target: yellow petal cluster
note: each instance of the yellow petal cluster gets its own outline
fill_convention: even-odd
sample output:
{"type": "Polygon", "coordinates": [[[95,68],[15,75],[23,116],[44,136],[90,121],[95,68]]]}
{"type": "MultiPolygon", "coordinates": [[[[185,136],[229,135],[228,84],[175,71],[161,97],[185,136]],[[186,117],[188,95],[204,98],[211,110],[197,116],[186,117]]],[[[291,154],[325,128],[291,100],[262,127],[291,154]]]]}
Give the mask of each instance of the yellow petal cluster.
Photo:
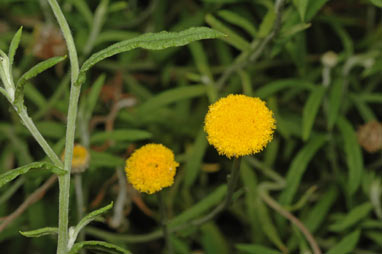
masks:
{"type": "MultiPolygon", "coordinates": [[[[90,156],[88,151],[84,146],[76,144],[73,148],[72,167],[72,173],[80,173],[85,171],[88,166],[90,156]]],[[[65,150],[62,154],[61,159],[64,160],[65,150]]]]}
{"type": "Polygon", "coordinates": [[[231,94],[224,98],[222,98],[210,106],[207,114],[205,118],[205,124],[204,128],[207,134],[207,138],[209,143],[214,146],[221,155],[225,155],[229,158],[243,156],[260,152],[272,139],[274,130],[276,127],[272,111],[265,106],[265,102],[258,98],[241,95],[235,95],[231,94]]]}
{"type": "Polygon", "coordinates": [[[151,194],[161,190],[163,188],[173,185],[176,169],[179,165],[174,159],[174,155],[172,151],[166,147],[160,144],[148,144],[136,150],[126,161],[126,165],[125,169],[128,181],[132,184],[134,188],[141,192],[151,194]]]}

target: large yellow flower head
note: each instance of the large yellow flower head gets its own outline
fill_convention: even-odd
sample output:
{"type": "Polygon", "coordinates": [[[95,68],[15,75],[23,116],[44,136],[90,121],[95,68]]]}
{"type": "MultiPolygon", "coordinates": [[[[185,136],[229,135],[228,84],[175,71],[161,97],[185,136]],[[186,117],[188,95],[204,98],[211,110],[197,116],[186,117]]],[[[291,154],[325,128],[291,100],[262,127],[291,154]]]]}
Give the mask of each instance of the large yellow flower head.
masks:
{"type": "Polygon", "coordinates": [[[174,155],[172,151],[166,147],[160,144],[148,144],[136,150],[129,158],[126,162],[125,170],[127,175],[128,180],[133,186],[133,187],[139,191],[151,194],[161,190],[162,188],[171,186],[173,184],[176,171],[176,169],[179,165],[174,159],[174,155]]]}
{"type": "Polygon", "coordinates": [[[210,106],[207,114],[205,118],[205,124],[204,128],[207,134],[208,142],[216,148],[220,154],[225,155],[229,158],[243,156],[260,152],[272,139],[274,130],[276,127],[272,112],[261,99],[242,95],[234,95],[232,94],[219,100],[210,106]]]}

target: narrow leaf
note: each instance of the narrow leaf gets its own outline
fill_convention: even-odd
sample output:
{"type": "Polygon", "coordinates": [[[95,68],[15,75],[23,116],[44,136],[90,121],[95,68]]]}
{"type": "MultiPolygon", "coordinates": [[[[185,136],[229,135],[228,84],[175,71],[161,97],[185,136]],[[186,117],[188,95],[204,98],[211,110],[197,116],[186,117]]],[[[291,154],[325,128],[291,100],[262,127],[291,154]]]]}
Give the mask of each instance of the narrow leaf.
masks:
{"type": "Polygon", "coordinates": [[[276,14],[274,8],[272,7],[271,9],[270,7],[267,13],[263,19],[262,23],[260,24],[259,31],[257,35],[259,38],[263,38],[267,36],[271,31],[274,25],[275,20],[276,18],[276,14]]]}
{"type": "Polygon", "coordinates": [[[90,167],[98,168],[100,167],[113,168],[111,167],[123,166],[125,162],[123,158],[122,157],[113,155],[109,153],[103,152],[97,152],[91,149],[90,154],[91,158],[90,163],[90,167]]]}
{"type": "Polygon", "coordinates": [[[211,222],[206,224],[201,227],[201,243],[206,254],[207,253],[214,253],[225,254],[229,254],[229,248],[228,243],[224,236],[217,226],[213,223],[211,222]]]}
{"type": "Polygon", "coordinates": [[[68,253],[69,254],[79,254],[81,249],[87,248],[85,249],[95,250],[102,253],[119,254],[131,254],[131,252],[113,244],[101,241],[85,241],[77,243],[76,243],[68,253]]]}
{"type": "Polygon", "coordinates": [[[318,135],[312,138],[298,153],[293,160],[287,174],[286,181],[286,187],[281,194],[280,198],[280,202],[284,205],[290,205],[297,190],[300,184],[301,179],[306,170],[308,165],[310,161],[319,149],[324,145],[327,140],[326,136],[318,135]]]}
{"type": "Polygon", "coordinates": [[[94,220],[100,215],[103,213],[104,213],[113,207],[113,202],[110,203],[110,204],[94,211],[90,213],[80,220],[80,222],[76,225],[74,229],[69,231],[69,237],[68,246],[72,247],[80,231],[87,225],[94,220]]]}
{"type": "Polygon", "coordinates": [[[26,174],[27,173],[32,169],[44,169],[58,175],[63,175],[67,172],[66,171],[53,165],[53,164],[46,162],[34,162],[24,166],[14,169],[8,171],[0,175],[0,187],[11,181],[20,175],[26,174]]]}
{"type": "Polygon", "coordinates": [[[338,119],[337,124],[341,132],[342,137],[344,142],[344,148],[346,156],[346,161],[348,168],[348,186],[347,190],[349,193],[351,195],[355,193],[360,185],[362,177],[363,167],[363,158],[361,149],[358,143],[356,133],[353,128],[349,121],[342,117],[338,119]]]}
{"type": "Polygon", "coordinates": [[[382,0],[369,0],[371,3],[378,7],[382,7],[382,0]]]}
{"type": "Polygon", "coordinates": [[[41,62],[34,66],[29,70],[21,76],[17,83],[16,87],[15,102],[19,101],[23,99],[23,91],[25,83],[30,79],[36,76],[42,72],[52,67],[58,63],[66,59],[66,56],[60,56],[56,57],[53,57],[41,62]]]}
{"type": "Polygon", "coordinates": [[[228,22],[238,26],[242,28],[248,32],[252,37],[255,37],[257,32],[256,28],[253,26],[253,22],[252,22],[248,20],[242,16],[234,12],[226,10],[221,10],[223,11],[219,11],[218,14],[220,17],[224,19],[228,22]]]}
{"type": "Polygon", "coordinates": [[[341,219],[334,224],[330,226],[329,227],[330,230],[336,232],[340,232],[345,230],[356,224],[358,222],[364,218],[366,218],[373,208],[372,204],[368,202],[365,203],[360,205],[354,208],[347,214],[341,219]]]}
{"type": "Polygon", "coordinates": [[[356,246],[360,237],[360,231],[358,230],[355,231],[345,236],[342,240],[329,250],[326,254],[347,254],[352,253],[352,252],[356,246]]]}
{"type": "Polygon", "coordinates": [[[317,114],[326,90],[325,87],[319,87],[314,90],[311,93],[305,105],[304,106],[303,112],[302,131],[302,137],[305,142],[309,139],[316,117],[317,114]]]}
{"type": "Polygon", "coordinates": [[[167,48],[174,47],[183,46],[194,41],[205,39],[210,39],[220,37],[224,35],[219,32],[209,28],[205,27],[194,27],[188,29],[181,32],[169,32],[165,31],[158,33],[150,33],[144,34],[135,38],[117,43],[110,46],[94,54],[88,59],[83,64],[80,71],[80,75],[78,79],[77,84],[78,85],[82,84],[85,80],[85,72],[93,66],[104,59],[120,53],[126,52],[132,50],[136,48],[141,48],[151,50],[159,50],[167,48]]]}
{"type": "Polygon", "coordinates": [[[20,27],[18,31],[17,31],[12,39],[10,44],[8,56],[10,65],[11,67],[14,61],[14,57],[16,53],[17,48],[18,48],[22,33],[22,31],[23,27],[20,27]]]}
{"type": "Polygon", "coordinates": [[[210,194],[202,200],[173,219],[169,221],[169,227],[173,227],[182,223],[186,222],[203,214],[209,210],[209,209],[214,207],[219,204],[225,196],[227,188],[226,184],[221,186],[217,188],[210,194]]]}
{"type": "Polygon", "coordinates": [[[329,103],[328,122],[328,128],[331,130],[334,126],[337,120],[340,108],[342,102],[343,84],[344,84],[343,79],[338,79],[333,82],[330,92],[329,99],[329,103]]]}
{"type": "Polygon", "coordinates": [[[270,241],[281,250],[284,252],[288,249],[287,248],[284,243],[283,243],[275,225],[274,224],[268,209],[262,201],[259,198],[257,204],[259,216],[262,220],[260,221],[262,229],[270,241]]]}
{"type": "Polygon", "coordinates": [[[103,74],[99,76],[92,86],[90,91],[86,99],[87,101],[86,110],[86,114],[90,117],[93,113],[95,107],[97,103],[98,98],[105,81],[106,76],[107,75],[103,74]]]}
{"type": "Polygon", "coordinates": [[[272,82],[255,91],[255,95],[261,98],[266,98],[276,93],[289,88],[303,88],[308,90],[313,89],[314,89],[315,86],[311,83],[303,80],[293,79],[286,79],[284,80],[280,80],[272,82]]]}
{"type": "Polygon", "coordinates": [[[308,5],[309,0],[293,0],[293,3],[296,7],[299,13],[301,20],[302,21],[304,22],[305,20],[305,15],[308,5]]]}
{"type": "Polygon", "coordinates": [[[185,165],[185,177],[184,175],[185,183],[184,181],[185,188],[189,188],[192,186],[196,179],[201,169],[201,163],[207,147],[207,141],[205,135],[204,129],[202,128],[201,128],[191,149],[192,149],[188,157],[187,161],[185,165]]]}
{"type": "Polygon", "coordinates": [[[220,21],[210,14],[207,14],[205,18],[206,22],[215,29],[227,35],[227,36],[221,39],[225,41],[234,47],[241,51],[245,51],[250,49],[250,43],[243,38],[235,32],[220,21]]]}
{"type": "Polygon", "coordinates": [[[325,4],[325,3],[330,0],[310,0],[306,11],[305,20],[308,21],[312,19],[317,13],[325,4]]]}
{"type": "Polygon", "coordinates": [[[324,195],[322,195],[317,203],[311,210],[307,219],[303,220],[304,223],[311,233],[314,233],[321,225],[328,213],[331,207],[334,203],[335,202],[338,195],[338,191],[337,189],[333,187],[328,190],[324,195]]]}
{"type": "Polygon", "coordinates": [[[182,100],[201,96],[206,94],[206,85],[193,85],[189,86],[171,89],[172,90],[167,90],[155,96],[154,96],[147,100],[136,109],[136,115],[143,115],[147,114],[151,111],[175,102],[182,100]]]}
{"type": "Polygon", "coordinates": [[[115,130],[111,131],[99,132],[91,136],[90,141],[92,144],[95,143],[99,143],[103,142],[107,140],[122,141],[136,141],[141,140],[148,139],[152,137],[152,133],[143,130],[135,129],[122,129],[120,130],[115,130]]]}
{"type": "Polygon", "coordinates": [[[53,235],[58,234],[58,228],[56,227],[46,227],[42,228],[30,231],[19,231],[19,233],[26,237],[31,237],[31,238],[43,236],[48,235],[53,235]]]}
{"type": "Polygon", "coordinates": [[[237,249],[247,254],[281,254],[281,252],[258,244],[237,244],[235,245],[236,249],[237,249]]]}

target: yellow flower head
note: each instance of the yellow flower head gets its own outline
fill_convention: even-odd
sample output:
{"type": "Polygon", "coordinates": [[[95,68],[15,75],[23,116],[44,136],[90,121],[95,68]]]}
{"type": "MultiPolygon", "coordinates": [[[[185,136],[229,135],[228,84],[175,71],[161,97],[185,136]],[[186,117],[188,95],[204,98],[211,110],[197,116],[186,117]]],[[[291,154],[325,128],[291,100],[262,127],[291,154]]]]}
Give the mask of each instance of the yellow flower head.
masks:
{"type": "Polygon", "coordinates": [[[134,152],[126,162],[125,170],[127,175],[128,181],[139,191],[151,194],[161,190],[162,188],[171,186],[173,184],[176,171],[176,169],[179,165],[174,159],[174,155],[172,151],[166,147],[160,144],[147,144],[134,152]]]}
{"type": "Polygon", "coordinates": [[[225,155],[229,158],[243,156],[260,152],[272,139],[274,130],[276,127],[272,112],[261,99],[242,95],[230,95],[219,100],[210,106],[207,114],[205,118],[205,124],[204,128],[207,134],[208,142],[216,148],[220,154],[225,155]]]}
{"type": "MultiPolygon", "coordinates": [[[[80,173],[85,171],[88,166],[90,156],[87,150],[84,146],[80,145],[74,145],[73,149],[72,168],[72,173],[80,173]]],[[[65,150],[62,154],[61,159],[64,160],[65,150]]]]}

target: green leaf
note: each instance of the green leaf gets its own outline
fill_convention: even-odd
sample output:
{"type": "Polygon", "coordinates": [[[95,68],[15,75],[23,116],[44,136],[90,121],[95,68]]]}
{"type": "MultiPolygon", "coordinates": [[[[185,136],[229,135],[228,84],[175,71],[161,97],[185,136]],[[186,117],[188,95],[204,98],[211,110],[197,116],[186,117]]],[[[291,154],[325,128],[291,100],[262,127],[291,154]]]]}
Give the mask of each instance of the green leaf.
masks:
{"type": "Polygon", "coordinates": [[[343,79],[338,79],[333,82],[333,83],[330,90],[329,101],[328,123],[328,125],[329,130],[332,130],[337,120],[341,105],[342,101],[343,85],[344,83],[343,79]]]}
{"type": "Polygon", "coordinates": [[[229,44],[241,51],[246,51],[250,49],[250,43],[243,38],[235,32],[220,21],[210,14],[207,14],[205,18],[207,24],[208,24],[217,30],[227,35],[227,36],[221,39],[225,41],[229,44]]]}
{"type": "Polygon", "coordinates": [[[198,97],[206,94],[206,85],[193,85],[189,86],[171,89],[172,90],[167,90],[157,95],[152,97],[147,100],[142,104],[136,108],[136,115],[143,115],[148,114],[152,111],[159,108],[178,101],[195,97],[198,97]]]}
{"type": "Polygon", "coordinates": [[[346,156],[346,161],[348,168],[348,183],[347,190],[352,196],[357,190],[360,185],[362,177],[363,169],[363,158],[361,149],[358,143],[356,133],[353,128],[349,121],[343,117],[339,117],[337,124],[341,132],[342,137],[344,141],[344,148],[346,156]]]}
{"type": "Polygon", "coordinates": [[[349,94],[351,95],[349,96],[354,105],[357,109],[362,118],[363,118],[364,122],[367,122],[372,121],[377,119],[376,115],[375,114],[371,108],[366,103],[359,99],[357,95],[353,94],[349,94]]]}
{"type": "Polygon", "coordinates": [[[42,228],[30,231],[19,231],[19,233],[26,237],[30,237],[31,238],[43,236],[48,235],[58,234],[58,228],[56,227],[45,227],[43,228],[42,228]]]}
{"type": "Polygon", "coordinates": [[[63,175],[67,172],[66,171],[53,165],[53,164],[46,162],[35,162],[28,164],[18,168],[10,170],[0,175],[0,187],[11,181],[20,175],[26,174],[27,173],[32,169],[44,169],[58,175],[63,175]]]}
{"type": "Polygon", "coordinates": [[[97,103],[99,96],[100,93],[105,81],[106,77],[106,75],[105,74],[101,74],[97,79],[92,86],[90,91],[86,98],[87,102],[86,109],[86,114],[90,119],[90,117],[93,113],[95,107],[97,103]]]}
{"type": "Polygon", "coordinates": [[[260,38],[263,38],[267,36],[271,31],[274,25],[275,20],[276,18],[276,14],[274,8],[272,7],[271,9],[270,7],[262,22],[259,28],[258,34],[256,35],[260,38]]]}
{"type": "Polygon", "coordinates": [[[78,235],[83,228],[98,217],[100,215],[111,209],[113,207],[113,203],[112,201],[109,205],[105,206],[94,211],[90,213],[80,220],[74,229],[70,228],[69,233],[68,248],[70,249],[73,245],[76,240],[78,235]]]}
{"type": "Polygon", "coordinates": [[[90,163],[90,167],[95,168],[104,167],[108,168],[122,166],[124,165],[125,161],[122,157],[113,155],[105,152],[97,152],[93,150],[90,150],[90,156],[91,158],[90,163]]]}
{"type": "Polygon", "coordinates": [[[373,208],[372,204],[368,202],[365,203],[360,205],[354,208],[347,214],[343,218],[339,220],[335,223],[329,226],[329,229],[334,232],[341,232],[351,227],[364,218],[366,218],[373,208]]]}
{"type": "Polygon", "coordinates": [[[371,3],[378,7],[382,7],[382,0],[369,0],[371,3]]]}
{"type": "Polygon", "coordinates": [[[170,220],[168,224],[170,228],[174,227],[178,225],[186,222],[203,214],[220,203],[223,199],[225,196],[227,190],[227,186],[225,185],[221,185],[213,191],[213,192],[193,206],[189,208],[185,211],[171,220],[170,220]]]}
{"type": "Polygon", "coordinates": [[[116,130],[101,132],[95,133],[95,134],[91,136],[90,140],[91,144],[105,142],[106,140],[123,141],[135,141],[148,139],[152,137],[152,133],[143,130],[135,129],[122,129],[120,130],[116,130]]]}
{"type": "Polygon", "coordinates": [[[303,31],[311,27],[311,25],[310,23],[304,24],[306,23],[301,23],[299,24],[293,25],[292,27],[288,27],[280,31],[280,35],[279,36],[280,40],[285,40],[297,34],[298,33],[303,31]]]}
{"type": "Polygon", "coordinates": [[[225,239],[223,234],[222,234],[217,226],[211,222],[201,226],[201,243],[206,254],[207,253],[211,253],[228,254],[229,252],[229,247],[226,239],[225,239]]]}
{"type": "Polygon", "coordinates": [[[267,247],[257,244],[236,244],[235,246],[238,250],[243,252],[247,254],[281,254],[281,252],[277,250],[271,249],[267,247]]]}
{"type": "Polygon", "coordinates": [[[342,240],[329,250],[326,254],[347,254],[352,253],[352,252],[356,246],[360,237],[360,231],[358,230],[355,231],[345,236],[342,240]]]}
{"type": "Polygon", "coordinates": [[[185,169],[184,182],[185,188],[190,188],[193,184],[197,178],[198,174],[201,170],[201,166],[203,158],[204,155],[207,147],[207,142],[204,130],[205,129],[201,128],[191,149],[191,151],[188,157],[185,165],[185,169]]]}
{"type": "Polygon", "coordinates": [[[261,199],[258,199],[256,204],[257,204],[259,216],[261,219],[260,223],[262,228],[262,229],[270,241],[281,250],[285,251],[286,253],[287,248],[285,245],[282,241],[277,229],[271,217],[268,209],[262,201],[261,199]]]}
{"type": "Polygon", "coordinates": [[[101,251],[95,253],[101,253],[122,254],[132,254],[131,252],[113,244],[101,241],[84,241],[82,242],[76,243],[73,247],[68,253],[69,254],[80,254],[80,250],[84,248],[92,250],[101,251]]]}
{"type": "Polygon", "coordinates": [[[57,57],[53,57],[39,63],[23,74],[19,79],[16,86],[15,101],[15,103],[22,101],[23,97],[23,92],[25,83],[30,79],[36,76],[42,72],[52,67],[58,63],[66,59],[66,56],[59,56],[57,57]]]}
{"type": "Polygon", "coordinates": [[[9,64],[11,67],[14,61],[14,57],[16,53],[17,48],[18,48],[22,33],[22,31],[23,27],[21,26],[18,31],[17,31],[12,39],[10,44],[8,56],[9,60],[9,64]]]}
{"type": "Polygon", "coordinates": [[[228,22],[238,26],[245,30],[246,31],[253,37],[255,37],[257,32],[256,28],[254,27],[252,23],[242,16],[234,12],[226,10],[222,10],[217,13],[218,15],[219,16],[228,22]]]}
{"type": "Polygon", "coordinates": [[[45,138],[52,138],[59,139],[65,136],[66,127],[63,123],[50,121],[42,121],[36,123],[36,126],[41,133],[45,138]]]}
{"type": "Polygon", "coordinates": [[[208,86],[205,88],[207,89],[207,93],[210,102],[215,102],[218,97],[216,88],[211,70],[208,61],[207,57],[206,52],[203,48],[203,45],[199,42],[195,42],[191,44],[190,43],[189,47],[191,51],[195,64],[199,72],[203,75],[202,78],[204,84],[208,86]]]}
{"type": "Polygon", "coordinates": [[[330,0],[311,0],[310,2],[309,0],[308,9],[307,7],[305,18],[306,16],[306,21],[308,21],[312,19],[317,13],[325,4],[325,3],[330,0]]]}
{"type": "Polygon", "coordinates": [[[305,16],[309,1],[310,0],[293,0],[293,4],[294,4],[298,11],[302,22],[306,21],[305,20],[305,16]]]}
{"type": "Polygon", "coordinates": [[[206,27],[194,27],[180,32],[169,32],[165,31],[158,33],[147,33],[132,39],[116,43],[94,54],[87,59],[81,67],[79,77],[76,83],[78,85],[82,84],[85,80],[85,73],[93,66],[104,59],[120,53],[126,52],[137,48],[141,48],[151,50],[159,50],[174,47],[183,46],[197,40],[217,38],[223,36],[222,33],[206,27]]]}
{"type": "Polygon", "coordinates": [[[279,80],[269,83],[266,85],[255,91],[255,95],[261,98],[266,98],[276,93],[289,88],[303,88],[309,90],[316,88],[313,84],[307,81],[296,79],[286,79],[284,80],[279,80]]]}
{"type": "Polygon", "coordinates": [[[286,188],[282,192],[280,198],[280,202],[284,205],[290,205],[297,190],[300,183],[302,177],[305,172],[310,161],[316,153],[327,141],[327,137],[322,135],[317,135],[310,139],[308,143],[300,150],[293,160],[290,167],[289,167],[286,179],[286,188]]]}
{"type": "Polygon", "coordinates": [[[261,241],[264,235],[261,229],[258,225],[261,225],[259,213],[259,210],[256,203],[258,198],[257,189],[258,183],[257,185],[257,180],[255,172],[248,164],[250,164],[246,160],[242,160],[240,168],[241,179],[246,190],[245,197],[245,210],[248,217],[248,221],[251,227],[252,238],[250,239],[255,239],[261,241]]]}
{"type": "Polygon", "coordinates": [[[310,210],[309,215],[303,222],[310,231],[312,233],[316,232],[316,230],[320,227],[328,213],[330,209],[336,200],[336,199],[338,195],[338,191],[336,188],[332,187],[325,193],[320,198],[316,205],[310,210]]]}
{"type": "Polygon", "coordinates": [[[312,91],[303,109],[302,131],[302,137],[305,142],[309,139],[319,108],[321,104],[326,91],[326,87],[317,87],[316,89],[312,91]]]}

